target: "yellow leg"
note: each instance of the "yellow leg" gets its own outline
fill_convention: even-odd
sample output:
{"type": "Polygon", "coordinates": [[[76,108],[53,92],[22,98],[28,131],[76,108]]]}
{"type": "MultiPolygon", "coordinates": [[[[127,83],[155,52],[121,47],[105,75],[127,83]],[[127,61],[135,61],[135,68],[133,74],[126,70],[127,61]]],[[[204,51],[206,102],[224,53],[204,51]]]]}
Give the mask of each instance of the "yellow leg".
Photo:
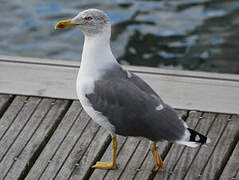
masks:
{"type": "Polygon", "coordinates": [[[156,142],[152,142],[151,147],[151,151],[153,155],[155,162],[155,166],[154,171],[156,171],[160,168],[164,168],[164,165],[160,155],[159,155],[157,151],[156,142]]]}
{"type": "Polygon", "coordinates": [[[97,162],[94,166],[93,164],[92,168],[109,169],[116,169],[117,167],[116,161],[116,157],[117,149],[118,145],[116,137],[113,137],[112,140],[112,162],[97,162]]]}

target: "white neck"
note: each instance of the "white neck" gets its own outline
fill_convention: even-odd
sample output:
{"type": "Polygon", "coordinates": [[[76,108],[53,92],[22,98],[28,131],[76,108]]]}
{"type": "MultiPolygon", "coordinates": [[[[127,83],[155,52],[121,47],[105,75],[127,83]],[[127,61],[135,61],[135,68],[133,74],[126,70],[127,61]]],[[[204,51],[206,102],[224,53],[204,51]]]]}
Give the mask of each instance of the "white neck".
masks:
{"type": "Polygon", "coordinates": [[[110,46],[110,39],[111,29],[110,27],[106,27],[103,31],[97,34],[93,35],[85,35],[85,39],[83,49],[81,63],[80,71],[79,71],[81,74],[95,76],[99,76],[102,71],[102,70],[106,69],[115,64],[118,64],[113,54],[112,53],[110,46]]]}

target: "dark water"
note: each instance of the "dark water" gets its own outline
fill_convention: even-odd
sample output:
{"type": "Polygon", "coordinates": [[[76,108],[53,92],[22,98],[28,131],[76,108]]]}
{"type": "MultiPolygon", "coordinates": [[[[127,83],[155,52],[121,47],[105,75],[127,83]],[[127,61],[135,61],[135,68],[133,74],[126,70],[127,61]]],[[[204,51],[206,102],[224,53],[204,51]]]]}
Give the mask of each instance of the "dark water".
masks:
{"type": "Polygon", "coordinates": [[[113,22],[112,47],[114,53],[121,64],[125,64],[176,69],[198,70],[216,72],[239,73],[239,0],[183,0],[153,1],[113,0],[69,0],[65,1],[61,0],[44,1],[36,0],[17,0],[13,1],[5,0],[0,0],[0,54],[24,56],[71,60],[80,60],[82,46],[83,44],[83,35],[80,31],[75,29],[60,31],[54,31],[54,25],[58,20],[67,19],[73,17],[80,11],[90,8],[98,8],[107,12],[113,22]]]}

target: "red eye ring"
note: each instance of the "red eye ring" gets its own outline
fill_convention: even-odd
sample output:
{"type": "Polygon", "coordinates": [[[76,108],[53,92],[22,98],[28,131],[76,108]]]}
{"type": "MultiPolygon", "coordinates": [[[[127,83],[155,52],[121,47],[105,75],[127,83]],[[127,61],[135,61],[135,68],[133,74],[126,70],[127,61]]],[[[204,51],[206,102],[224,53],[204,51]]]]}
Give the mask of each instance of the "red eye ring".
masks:
{"type": "Polygon", "coordinates": [[[93,19],[93,18],[89,16],[84,18],[87,22],[88,21],[93,19]]]}

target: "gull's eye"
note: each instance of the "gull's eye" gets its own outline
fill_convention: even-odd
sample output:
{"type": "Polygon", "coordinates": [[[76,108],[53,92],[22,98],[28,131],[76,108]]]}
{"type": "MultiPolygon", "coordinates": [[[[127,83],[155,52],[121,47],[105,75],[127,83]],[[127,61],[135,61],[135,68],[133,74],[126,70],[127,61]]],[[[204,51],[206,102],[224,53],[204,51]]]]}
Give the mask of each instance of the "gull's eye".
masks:
{"type": "Polygon", "coordinates": [[[86,21],[89,21],[93,19],[93,18],[89,16],[84,18],[86,21]]]}

